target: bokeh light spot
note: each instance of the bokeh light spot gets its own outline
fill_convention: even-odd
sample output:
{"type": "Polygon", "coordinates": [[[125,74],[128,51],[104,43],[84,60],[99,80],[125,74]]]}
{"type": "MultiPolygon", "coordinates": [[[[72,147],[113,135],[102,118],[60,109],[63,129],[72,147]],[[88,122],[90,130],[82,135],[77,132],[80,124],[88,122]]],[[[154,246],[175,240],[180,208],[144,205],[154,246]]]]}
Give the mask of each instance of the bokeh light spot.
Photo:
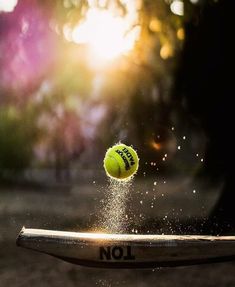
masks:
{"type": "Polygon", "coordinates": [[[183,16],[184,14],[184,3],[182,1],[176,0],[175,2],[174,0],[170,6],[170,8],[173,14],[174,13],[176,15],[183,16]]]}

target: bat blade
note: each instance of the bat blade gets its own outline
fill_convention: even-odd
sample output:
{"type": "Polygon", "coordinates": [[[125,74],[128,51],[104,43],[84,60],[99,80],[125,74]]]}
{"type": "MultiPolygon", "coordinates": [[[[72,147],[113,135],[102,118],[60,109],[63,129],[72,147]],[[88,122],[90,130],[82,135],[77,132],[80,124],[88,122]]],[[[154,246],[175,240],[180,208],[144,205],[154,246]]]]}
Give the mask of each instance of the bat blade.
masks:
{"type": "Polygon", "coordinates": [[[235,260],[235,236],[202,236],[186,235],[182,236],[178,235],[152,235],[120,234],[86,233],[58,231],[38,229],[29,229],[23,228],[20,233],[17,239],[17,245],[40,252],[45,253],[75,264],[93,267],[106,268],[149,268],[178,266],[235,260]]]}

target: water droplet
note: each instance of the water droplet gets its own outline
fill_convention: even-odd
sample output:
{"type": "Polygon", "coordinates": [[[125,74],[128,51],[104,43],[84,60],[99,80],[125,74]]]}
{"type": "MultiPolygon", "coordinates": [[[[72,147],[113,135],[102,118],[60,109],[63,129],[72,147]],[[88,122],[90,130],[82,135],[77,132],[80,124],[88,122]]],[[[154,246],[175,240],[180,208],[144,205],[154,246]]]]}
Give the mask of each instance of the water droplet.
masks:
{"type": "Polygon", "coordinates": [[[140,202],[141,206],[143,203],[142,199],[140,202]]]}
{"type": "Polygon", "coordinates": [[[155,187],[157,184],[156,180],[154,183],[155,187]]]}
{"type": "Polygon", "coordinates": [[[203,162],[204,160],[202,157],[200,161],[203,162]]]}
{"type": "Polygon", "coordinates": [[[194,195],[196,192],[195,188],[193,191],[194,195]]]}
{"type": "Polygon", "coordinates": [[[180,145],[176,148],[179,150],[181,150],[181,146],[180,145]]]}
{"type": "Polygon", "coordinates": [[[187,139],[186,138],[186,136],[183,136],[183,140],[187,139]]]}

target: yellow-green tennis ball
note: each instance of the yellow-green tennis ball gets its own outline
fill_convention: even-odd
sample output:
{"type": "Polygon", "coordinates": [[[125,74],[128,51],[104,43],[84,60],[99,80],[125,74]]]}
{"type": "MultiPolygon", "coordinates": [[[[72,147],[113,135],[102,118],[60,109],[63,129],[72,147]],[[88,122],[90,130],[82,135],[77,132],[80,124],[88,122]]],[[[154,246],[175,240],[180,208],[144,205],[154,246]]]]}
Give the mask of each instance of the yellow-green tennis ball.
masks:
{"type": "Polygon", "coordinates": [[[108,176],[113,178],[123,180],[128,178],[135,174],[137,172],[139,164],[139,159],[137,154],[135,150],[131,147],[121,143],[116,145],[115,145],[107,150],[104,160],[104,167],[106,172],[108,176]]]}

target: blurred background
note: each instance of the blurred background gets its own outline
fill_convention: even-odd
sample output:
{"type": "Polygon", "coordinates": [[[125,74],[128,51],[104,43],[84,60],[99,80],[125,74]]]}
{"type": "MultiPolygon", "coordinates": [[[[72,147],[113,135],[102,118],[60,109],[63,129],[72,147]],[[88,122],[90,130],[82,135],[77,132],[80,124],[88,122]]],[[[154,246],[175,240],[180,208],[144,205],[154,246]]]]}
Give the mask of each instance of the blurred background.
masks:
{"type": "Polygon", "coordinates": [[[157,279],[159,286],[170,286],[173,279],[176,287],[189,284],[208,286],[234,286],[233,263],[182,268],[140,271],[100,270],[88,269],[71,265],[52,258],[15,247],[15,239],[22,226],[75,231],[88,231],[103,230],[100,224],[110,187],[103,168],[103,159],[107,148],[120,141],[133,146],[137,151],[140,158],[140,167],[124,204],[126,211],[124,232],[163,234],[234,234],[235,228],[233,164],[232,158],[233,104],[234,87],[231,69],[234,58],[233,24],[234,2],[227,0],[59,0],[54,1],[30,0],[0,0],[0,277],[2,286],[95,286],[155,286],[157,279]]]}

